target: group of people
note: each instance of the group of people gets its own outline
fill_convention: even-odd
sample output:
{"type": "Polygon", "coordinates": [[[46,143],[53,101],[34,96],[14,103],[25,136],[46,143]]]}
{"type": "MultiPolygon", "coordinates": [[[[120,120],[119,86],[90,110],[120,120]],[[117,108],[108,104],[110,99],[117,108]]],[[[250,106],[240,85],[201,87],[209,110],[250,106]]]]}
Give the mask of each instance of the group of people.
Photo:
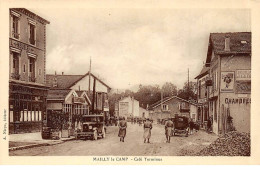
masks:
{"type": "MultiPolygon", "coordinates": [[[[150,119],[148,117],[143,124],[144,132],[143,136],[144,140],[144,143],[150,143],[151,133],[152,128],[152,123],[150,119]]],[[[125,136],[126,136],[127,122],[124,117],[120,118],[119,119],[119,131],[118,135],[120,138],[120,142],[124,142],[125,136]]],[[[170,143],[170,137],[171,137],[174,126],[174,124],[169,118],[166,122],[165,127],[166,142],[169,143],[170,143]]]]}

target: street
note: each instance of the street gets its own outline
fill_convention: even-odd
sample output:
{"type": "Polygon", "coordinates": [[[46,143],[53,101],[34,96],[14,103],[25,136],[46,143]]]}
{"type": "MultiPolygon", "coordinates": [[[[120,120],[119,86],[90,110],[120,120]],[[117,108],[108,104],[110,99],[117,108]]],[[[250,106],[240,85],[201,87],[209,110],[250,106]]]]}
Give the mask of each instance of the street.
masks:
{"type": "Polygon", "coordinates": [[[105,139],[98,139],[97,141],[87,140],[77,140],[69,141],[64,143],[51,146],[45,146],[26,149],[13,151],[10,151],[9,155],[12,156],[95,156],[99,155],[104,156],[108,155],[119,156],[117,155],[124,156],[172,156],[193,155],[201,150],[212,142],[217,139],[217,136],[213,134],[208,134],[204,131],[200,131],[196,132],[188,137],[183,136],[185,135],[176,136],[171,138],[171,143],[166,143],[166,139],[164,133],[164,125],[153,124],[152,135],[150,144],[143,143],[143,127],[136,124],[128,123],[127,134],[124,143],[119,141],[118,132],[118,127],[114,126],[107,127],[107,133],[105,139]]]}

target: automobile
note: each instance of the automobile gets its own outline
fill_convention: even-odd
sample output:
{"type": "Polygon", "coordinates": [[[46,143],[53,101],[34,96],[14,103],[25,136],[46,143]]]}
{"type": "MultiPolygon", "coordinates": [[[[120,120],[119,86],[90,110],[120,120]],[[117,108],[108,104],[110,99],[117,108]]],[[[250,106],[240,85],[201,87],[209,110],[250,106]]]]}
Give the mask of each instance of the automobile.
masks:
{"type": "Polygon", "coordinates": [[[189,131],[189,118],[188,118],[184,116],[179,116],[174,119],[174,124],[173,135],[175,136],[176,134],[180,134],[184,133],[186,137],[188,137],[189,131]]]}
{"type": "Polygon", "coordinates": [[[83,118],[82,129],[78,131],[77,131],[76,135],[76,139],[77,139],[85,138],[83,139],[91,138],[92,140],[96,140],[99,138],[97,137],[105,138],[106,134],[106,131],[104,119],[104,115],[97,115],[93,114],[95,115],[84,115],[83,118]]]}

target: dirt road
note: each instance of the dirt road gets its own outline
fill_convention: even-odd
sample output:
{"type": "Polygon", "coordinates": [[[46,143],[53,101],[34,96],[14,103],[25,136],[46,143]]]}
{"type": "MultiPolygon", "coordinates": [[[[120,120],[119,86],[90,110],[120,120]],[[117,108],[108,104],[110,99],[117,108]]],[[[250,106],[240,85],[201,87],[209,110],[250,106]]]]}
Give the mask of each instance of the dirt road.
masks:
{"type": "Polygon", "coordinates": [[[208,145],[212,142],[217,139],[217,136],[213,134],[208,134],[203,131],[196,132],[188,137],[183,136],[175,136],[171,138],[171,143],[166,143],[166,139],[164,133],[164,126],[162,125],[153,124],[152,135],[150,144],[143,143],[143,127],[136,124],[128,123],[127,134],[124,143],[119,141],[119,137],[117,135],[118,131],[118,127],[112,126],[107,128],[107,134],[105,139],[98,139],[97,141],[87,140],[77,140],[69,141],[64,143],[51,146],[36,147],[28,149],[12,151],[10,152],[10,156],[107,156],[105,155],[115,156],[173,156],[192,155],[199,151],[203,148],[208,145]]]}

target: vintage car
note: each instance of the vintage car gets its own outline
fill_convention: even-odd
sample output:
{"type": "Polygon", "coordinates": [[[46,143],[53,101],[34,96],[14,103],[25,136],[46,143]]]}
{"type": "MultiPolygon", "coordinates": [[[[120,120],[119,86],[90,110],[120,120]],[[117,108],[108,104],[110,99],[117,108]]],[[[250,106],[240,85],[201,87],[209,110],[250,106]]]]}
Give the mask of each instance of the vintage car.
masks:
{"type": "Polygon", "coordinates": [[[96,140],[99,138],[97,137],[105,138],[106,131],[104,119],[104,115],[84,115],[83,118],[82,129],[78,131],[77,131],[76,135],[76,139],[77,139],[85,138],[83,139],[91,138],[92,140],[96,140]]]}
{"type": "Polygon", "coordinates": [[[177,116],[179,117],[174,118],[174,124],[173,135],[175,136],[176,134],[180,134],[184,133],[187,137],[189,133],[189,119],[187,117],[181,116],[177,116]]]}

